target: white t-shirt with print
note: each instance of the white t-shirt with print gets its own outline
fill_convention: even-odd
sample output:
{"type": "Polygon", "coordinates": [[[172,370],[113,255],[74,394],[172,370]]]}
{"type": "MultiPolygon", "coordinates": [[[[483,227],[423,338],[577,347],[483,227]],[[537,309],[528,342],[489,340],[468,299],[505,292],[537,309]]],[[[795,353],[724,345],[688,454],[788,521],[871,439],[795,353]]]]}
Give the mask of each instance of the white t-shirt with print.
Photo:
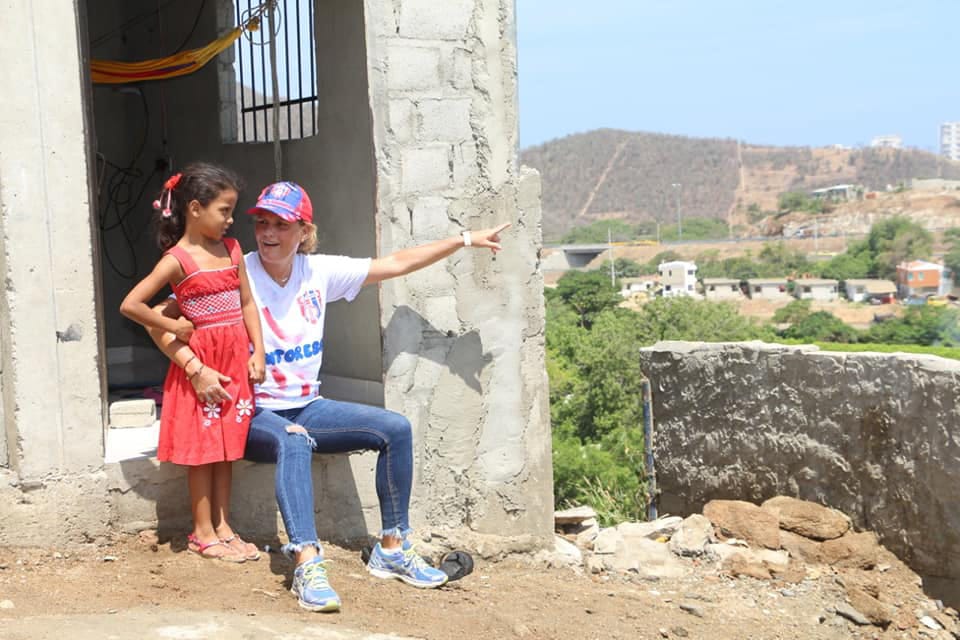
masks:
{"type": "Polygon", "coordinates": [[[266,357],[266,380],[255,388],[257,405],[269,409],[285,409],[302,407],[319,396],[318,376],[322,360],[325,311],[327,303],[342,299],[352,301],[358,294],[369,272],[371,260],[327,255],[296,255],[289,281],[282,287],[267,274],[256,252],[245,254],[245,264],[253,295],[259,309],[266,357]]]}

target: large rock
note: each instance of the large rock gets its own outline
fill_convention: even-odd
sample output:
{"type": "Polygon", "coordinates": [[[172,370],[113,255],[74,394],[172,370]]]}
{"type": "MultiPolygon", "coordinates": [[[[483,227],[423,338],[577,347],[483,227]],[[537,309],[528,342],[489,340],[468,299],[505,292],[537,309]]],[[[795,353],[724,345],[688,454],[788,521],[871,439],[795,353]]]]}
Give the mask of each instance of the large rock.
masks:
{"type": "Polygon", "coordinates": [[[683,519],[678,516],[666,516],[650,522],[627,522],[617,525],[617,530],[622,534],[625,539],[642,538],[656,540],[662,537],[671,537],[678,529],[683,519]]]}
{"type": "Polygon", "coordinates": [[[770,579],[775,574],[780,574],[788,571],[790,564],[788,552],[765,549],[753,549],[722,543],[720,544],[706,544],[706,550],[709,555],[717,558],[720,570],[724,571],[735,577],[740,576],[747,576],[765,580],[770,579]]]}
{"type": "Polygon", "coordinates": [[[611,556],[599,556],[605,559],[609,568],[621,571],[631,571],[647,577],[670,578],[678,577],[688,574],[690,569],[689,565],[671,552],[666,544],[645,538],[639,537],[626,541],[623,550],[611,556]]]}
{"type": "Polygon", "coordinates": [[[871,532],[854,533],[850,532],[839,538],[825,541],[820,545],[822,559],[824,563],[841,567],[851,568],[870,569],[876,566],[879,552],[881,548],[879,544],[875,533],[871,532]]]}
{"type": "Polygon", "coordinates": [[[554,520],[555,524],[559,526],[568,525],[575,525],[587,520],[596,518],[596,514],[595,510],[588,506],[579,506],[568,509],[559,511],[555,511],[554,520]]]}
{"type": "Polygon", "coordinates": [[[678,529],[670,539],[669,547],[675,554],[683,556],[699,556],[705,553],[706,545],[715,540],[712,523],[705,516],[698,514],[693,514],[682,521],[678,529]]]}
{"type": "Polygon", "coordinates": [[[838,538],[848,531],[851,525],[850,519],[844,514],[839,511],[812,502],[784,496],[777,496],[766,501],[762,504],[762,508],[778,516],[780,528],[816,540],[825,540],[838,538]]]}
{"type": "Polygon", "coordinates": [[[817,564],[822,562],[822,553],[821,549],[822,543],[788,531],[781,531],[780,534],[781,547],[788,552],[792,557],[809,564],[817,564]]]}
{"type": "Polygon", "coordinates": [[[780,534],[778,517],[772,513],[748,502],[731,500],[712,500],[704,506],[703,513],[711,522],[721,537],[742,539],[753,545],[774,549],[780,549],[780,534]]]}
{"type": "Polygon", "coordinates": [[[862,588],[856,587],[847,587],[847,595],[851,606],[861,613],[872,624],[886,628],[892,621],[896,611],[891,607],[881,602],[875,597],[862,588]]]}
{"type": "Polygon", "coordinates": [[[608,528],[600,530],[594,541],[593,548],[594,553],[599,554],[614,554],[620,551],[624,548],[624,538],[617,528],[608,528]]]}

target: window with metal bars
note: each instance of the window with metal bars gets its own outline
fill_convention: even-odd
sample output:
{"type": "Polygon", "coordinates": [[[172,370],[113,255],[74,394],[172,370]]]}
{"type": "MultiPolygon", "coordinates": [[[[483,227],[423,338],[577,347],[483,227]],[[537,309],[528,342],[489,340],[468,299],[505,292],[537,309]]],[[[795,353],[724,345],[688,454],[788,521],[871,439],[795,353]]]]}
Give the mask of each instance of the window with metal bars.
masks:
{"type": "MultiPolygon", "coordinates": [[[[269,40],[271,36],[270,26],[265,13],[260,29],[237,40],[235,45],[236,107],[237,124],[235,142],[269,142],[273,140],[273,113],[275,101],[279,110],[279,139],[283,140],[309,137],[317,134],[317,104],[316,51],[314,29],[314,0],[275,0],[274,30],[278,95],[274,98],[269,40]]],[[[253,0],[234,0],[237,24],[242,24],[249,13],[257,9],[262,4],[253,0]]]]}

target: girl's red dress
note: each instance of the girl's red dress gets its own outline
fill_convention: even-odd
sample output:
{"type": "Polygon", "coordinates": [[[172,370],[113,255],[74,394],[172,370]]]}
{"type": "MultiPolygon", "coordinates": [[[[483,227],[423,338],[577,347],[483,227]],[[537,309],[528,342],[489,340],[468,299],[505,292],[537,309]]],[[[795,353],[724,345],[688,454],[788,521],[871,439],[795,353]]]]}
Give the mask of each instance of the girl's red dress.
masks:
{"type": "Polygon", "coordinates": [[[183,369],[172,363],[165,379],[157,459],[183,465],[196,465],[240,459],[243,455],[250,421],[254,407],[247,366],[250,353],[250,344],[241,311],[239,268],[242,253],[236,240],[228,237],[223,241],[231,257],[231,266],[213,270],[200,270],[186,251],[176,245],[166,252],[179,261],[186,275],[174,289],[181,312],[196,327],[188,345],[200,362],[231,378],[231,382],[224,386],[233,399],[220,403],[201,403],[183,369]]]}

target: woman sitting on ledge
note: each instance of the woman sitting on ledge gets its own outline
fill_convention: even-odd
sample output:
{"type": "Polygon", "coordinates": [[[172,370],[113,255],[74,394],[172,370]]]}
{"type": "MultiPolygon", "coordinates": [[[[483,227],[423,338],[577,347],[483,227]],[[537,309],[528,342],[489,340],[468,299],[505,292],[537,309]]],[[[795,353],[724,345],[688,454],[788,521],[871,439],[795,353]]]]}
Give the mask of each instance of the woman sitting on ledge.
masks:
{"type": "MultiPolygon", "coordinates": [[[[276,497],[289,540],[282,550],[296,561],[292,589],[303,609],[334,612],[340,608],[340,599],[329,584],[315,524],[311,455],[366,450],[377,450],[376,485],[382,520],[379,543],[374,547],[366,567],[374,577],[399,579],[416,587],[438,588],[448,580],[446,574],[425,564],[406,538],[411,531],[408,519],[413,467],[411,424],[404,416],[382,408],[321,398],[317,379],[322,359],[325,304],[341,299],[354,300],[362,287],[416,271],[447,257],[463,246],[501,250],[499,235],[510,223],[395,252],[383,258],[361,259],[327,255],[310,255],[317,245],[317,228],[313,223],[312,205],[304,189],[292,182],[281,182],[266,187],[249,213],[255,216],[256,251],[243,257],[261,319],[267,367],[266,381],[256,388],[256,409],[246,444],[245,458],[254,462],[276,462],[276,497]]],[[[187,372],[200,401],[218,404],[229,397],[223,386],[229,379],[194,359],[189,347],[171,335],[154,331],[152,337],[174,363],[192,368],[187,372]]],[[[172,300],[163,303],[163,312],[172,317],[180,316],[176,303],[172,300]]]]}

